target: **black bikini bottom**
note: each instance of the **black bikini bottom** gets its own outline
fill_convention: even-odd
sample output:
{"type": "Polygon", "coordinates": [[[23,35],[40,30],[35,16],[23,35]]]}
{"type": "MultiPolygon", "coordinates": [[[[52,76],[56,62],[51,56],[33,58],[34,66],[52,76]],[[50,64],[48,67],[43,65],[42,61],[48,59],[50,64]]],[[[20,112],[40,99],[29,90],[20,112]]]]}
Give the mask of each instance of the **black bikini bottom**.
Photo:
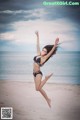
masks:
{"type": "Polygon", "coordinates": [[[34,77],[36,77],[37,74],[39,74],[43,75],[44,74],[40,71],[36,72],[33,72],[34,77]]]}

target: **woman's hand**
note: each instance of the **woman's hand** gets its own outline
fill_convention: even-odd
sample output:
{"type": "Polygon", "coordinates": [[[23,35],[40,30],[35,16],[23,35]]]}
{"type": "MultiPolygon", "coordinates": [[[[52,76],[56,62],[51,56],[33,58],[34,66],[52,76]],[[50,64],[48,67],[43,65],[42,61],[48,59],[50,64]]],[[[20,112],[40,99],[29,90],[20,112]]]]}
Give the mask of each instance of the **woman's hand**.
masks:
{"type": "Polygon", "coordinates": [[[38,37],[39,36],[39,32],[37,30],[35,33],[37,36],[38,37]]]}
{"type": "Polygon", "coordinates": [[[59,41],[59,38],[56,38],[55,43],[55,45],[57,45],[59,41]]]}

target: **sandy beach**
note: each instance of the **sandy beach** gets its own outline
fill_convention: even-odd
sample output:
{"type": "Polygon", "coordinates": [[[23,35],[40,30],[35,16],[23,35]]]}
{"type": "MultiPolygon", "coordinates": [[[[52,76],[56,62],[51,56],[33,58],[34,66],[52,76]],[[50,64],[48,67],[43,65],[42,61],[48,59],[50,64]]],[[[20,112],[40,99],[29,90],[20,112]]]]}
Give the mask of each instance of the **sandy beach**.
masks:
{"type": "Polygon", "coordinates": [[[52,102],[52,106],[50,109],[47,104],[47,103],[44,98],[43,98],[39,92],[35,91],[35,88],[34,83],[29,83],[25,81],[15,81],[1,80],[0,83],[0,107],[13,107],[13,120],[80,120],[80,87],[79,85],[75,85],[57,84],[47,83],[43,88],[47,93],[50,98],[51,98],[52,102]]]}

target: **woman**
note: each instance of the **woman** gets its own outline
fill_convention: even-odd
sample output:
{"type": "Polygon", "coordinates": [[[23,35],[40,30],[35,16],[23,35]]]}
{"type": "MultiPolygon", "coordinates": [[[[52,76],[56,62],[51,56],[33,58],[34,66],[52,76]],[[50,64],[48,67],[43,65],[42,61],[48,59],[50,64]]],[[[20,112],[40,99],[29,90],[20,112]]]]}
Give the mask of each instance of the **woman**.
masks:
{"type": "Polygon", "coordinates": [[[40,53],[39,39],[39,33],[37,32],[35,33],[37,37],[37,56],[34,57],[33,72],[34,77],[35,85],[36,90],[40,92],[43,96],[47,102],[50,108],[51,106],[51,100],[47,95],[46,93],[42,88],[46,82],[52,75],[53,74],[51,74],[47,76],[46,75],[44,80],[42,80],[43,73],[42,75],[42,72],[40,71],[40,67],[48,60],[49,60],[50,57],[56,53],[57,49],[58,45],[57,47],[59,40],[59,39],[58,37],[55,41],[55,44],[53,45],[48,45],[43,48],[41,52],[40,53]]]}

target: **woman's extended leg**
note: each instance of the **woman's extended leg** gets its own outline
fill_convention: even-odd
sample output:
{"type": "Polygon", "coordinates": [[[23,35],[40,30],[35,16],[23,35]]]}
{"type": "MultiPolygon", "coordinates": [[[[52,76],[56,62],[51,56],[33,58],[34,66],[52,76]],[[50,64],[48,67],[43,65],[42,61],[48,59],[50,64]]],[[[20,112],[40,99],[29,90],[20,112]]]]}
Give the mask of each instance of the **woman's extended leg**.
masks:
{"type": "Polygon", "coordinates": [[[48,97],[46,93],[43,89],[40,89],[40,87],[42,76],[43,75],[39,74],[35,77],[34,76],[35,86],[36,90],[40,92],[46,100],[49,106],[50,108],[51,106],[51,101],[48,97]]]}
{"type": "Polygon", "coordinates": [[[51,99],[49,98],[48,97],[46,93],[43,89],[38,90],[40,91],[40,92],[46,100],[49,106],[50,108],[51,106],[51,99]]]}

